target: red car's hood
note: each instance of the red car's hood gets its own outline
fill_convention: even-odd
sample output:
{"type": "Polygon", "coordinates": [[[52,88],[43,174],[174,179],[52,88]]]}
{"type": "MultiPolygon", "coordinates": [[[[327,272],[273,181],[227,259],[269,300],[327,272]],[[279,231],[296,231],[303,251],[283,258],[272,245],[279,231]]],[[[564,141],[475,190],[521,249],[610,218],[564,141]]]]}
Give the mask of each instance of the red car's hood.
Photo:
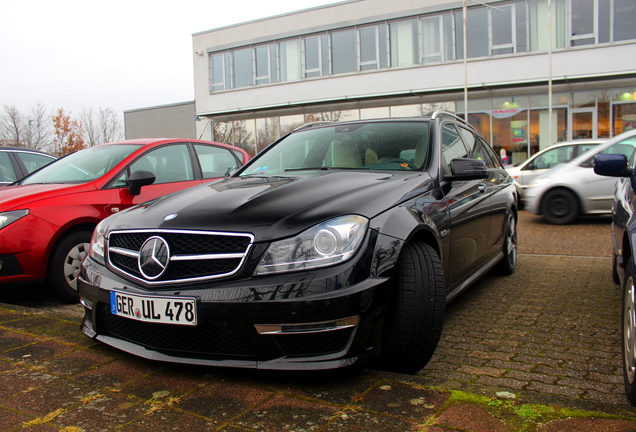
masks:
{"type": "Polygon", "coordinates": [[[91,183],[83,184],[46,184],[24,185],[9,186],[0,188],[0,212],[23,208],[36,201],[72,194],[89,190],[96,190],[95,186],[91,183]]]}

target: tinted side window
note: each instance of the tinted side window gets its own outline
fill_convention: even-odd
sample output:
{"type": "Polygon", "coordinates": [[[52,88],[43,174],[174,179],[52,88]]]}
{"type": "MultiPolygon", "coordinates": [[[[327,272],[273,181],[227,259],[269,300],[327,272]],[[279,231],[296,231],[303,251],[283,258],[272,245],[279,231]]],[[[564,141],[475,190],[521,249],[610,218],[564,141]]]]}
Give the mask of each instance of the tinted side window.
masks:
{"type": "Polygon", "coordinates": [[[491,148],[487,143],[480,139],[477,139],[473,151],[473,157],[479,160],[483,160],[488,168],[500,168],[498,161],[491,148]]]}
{"type": "Polygon", "coordinates": [[[483,160],[488,168],[494,168],[497,166],[493,160],[485,147],[486,145],[471,131],[462,127],[458,127],[465,144],[468,148],[471,153],[474,159],[483,160]]]}
{"type": "Polygon", "coordinates": [[[446,162],[449,171],[450,173],[450,164],[453,159],[460,158],[464,158],[468,157],[468,151],[464,145],[457,128],[452,123],[447,123],[442,126],[442,152],[446,162]]]}
{"type": "MultiPolygon", "coordinates": [[[[161,147],[153,150],[145,154],[130,165],[128,172],[131,173],[135,171],[142,170],[151,172],[155,175],[156,179],[153,184],[158,184],[193,180],[194,178],[190,155],[186,144],[178,144],[161,147]]],[[[114,187],[125,187],[127,184],[127,174],[123,174],[114,184],[114,187]]]]}
{"type": "Polygon", "coordinates": [[[533,163],[535,169],[547,169],[552,167],[560,163],[566,162],[572,159],[573,155],[574,146],[565,146],[552,149],[544,153],[536,158],[533,163]]]}
{"type": "Polygon", "coordinates": [[[598,146],[598,144],[581,144],[583,145],[578,145],[578,155],[581,155],[586,152],[598,146]]]}
{"type": "MultiPolygon", "coordinates": [[[[626,156],[629,161],[631,159],[633,154],[636,147],[636,137],[629,137],[619,142],[614,144],[598,153],[601,154],[622,154],[626,156]]],[[[586,167],[593,167],[593,157],[591,157],[581,164],[581,166],[586,167]]]]}
{"type": "Polygon", "coordinates": [[[194,147],[202,172],[203,178],[208,179],[222,177],[227,175],[232,171],[238,168],[238,164],[236,159],[228,150],[221,148],[197,144],[194,147]]]}
{"type": "Polygon", "coordinates": [[[0,182],[12,182],[16,180],[16,175],[13,169],[9,155],[7,152],[0,152],[0,182]]]}
{"type": "Polygon", "coordinates": [[[33,153],[19,152],[15,155],[22,160],[29,173],[30,173],[56,160],[52,157],[44,155],[33,153]]]}

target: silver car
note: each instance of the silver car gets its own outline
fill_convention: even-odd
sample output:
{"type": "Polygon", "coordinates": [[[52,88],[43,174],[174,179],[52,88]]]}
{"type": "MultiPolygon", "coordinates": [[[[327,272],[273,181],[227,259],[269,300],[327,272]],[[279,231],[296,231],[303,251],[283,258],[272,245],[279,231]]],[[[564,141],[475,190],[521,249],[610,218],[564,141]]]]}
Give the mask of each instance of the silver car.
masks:
{"type": "Polygon", "coordinates": [[[552,168],[561,163],[566,163],[606,141],[606,139],[581,139],[583,140],[568,141],[555,144],[538,152],[522,162],[514,165],[505,167],[508,172],[512,177],[520,199],[523,199],[524,192],[533,180],[545,173],[548,169],[552,168]]]}
{"type": "Polygon", "coordinates": [[[630,159],[636,147],[636,130],[631,130],[612,138],[581,155],[567,163],[557,165],[534,180],[524,192],[525,207],[531,213],[541,215],[548,223],[557,224],[570,224],[582,215],[610,214],[614,196],[616,178],[600,176],[594,173],[593,166],[594,157],[598,154],[623,154],[630,159]]]}

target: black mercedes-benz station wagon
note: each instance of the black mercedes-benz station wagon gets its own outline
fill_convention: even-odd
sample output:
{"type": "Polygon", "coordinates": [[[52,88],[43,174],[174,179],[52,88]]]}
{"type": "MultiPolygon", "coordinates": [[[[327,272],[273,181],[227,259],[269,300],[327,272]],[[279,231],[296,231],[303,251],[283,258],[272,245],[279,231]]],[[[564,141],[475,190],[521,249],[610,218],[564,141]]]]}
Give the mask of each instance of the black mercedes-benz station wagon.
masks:
{"type": "Polygon", "coordinates": [[[495,266],[508,275],[515,270],[517,256],[516,199],[514,184],[490,147],[471,126],[452,114],[437,112],[430,117],[308,124],[282,137],[232,175],[140,205],[105,219],[96,229],[79,280],[79,293],[86,312],[81,329],[87,336],[127,352],[149,359],[191,364],[272,369],[327,369],[347,366],[374,359],[374,366],[411,374],[423,368],[433,354],[441,334],[446,303],[495,266]]]}

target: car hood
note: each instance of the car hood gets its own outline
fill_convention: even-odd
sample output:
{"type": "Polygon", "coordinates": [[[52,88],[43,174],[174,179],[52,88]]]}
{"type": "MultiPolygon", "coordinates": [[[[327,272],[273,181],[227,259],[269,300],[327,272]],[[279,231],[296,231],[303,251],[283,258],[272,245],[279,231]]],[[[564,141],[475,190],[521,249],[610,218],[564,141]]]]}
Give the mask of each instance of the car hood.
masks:
{"type": "Polygon", "coordinates": [[[184,229],[252,233],[257,241],[265,241],[294,235],[320,222],[339,215],[356,214],[370,218],[432,188],[432,181],[427,173],[404,174],[367,172],[318,171],[284,176],[250,177],[235,177],[194,187],[128,210],[109,219],[109,230],[140,228],[184,229]]]}
{"type": "Polygon", "coordinates": [[[25,208],[33,202],[45,199],[76,193],[87,190],[93,190],[96,188],[90,182],[83,184],[43,184],[23,185],[7,186],[0,188],[0,211],[6,211],[25,208]]]}
{"type": "Polygon", "coordinates": [[[517,166],[510,165],[505,167],[504,167],[509,174],[512,175],[519,175],[521,171],[521,165],[517,166]]]}

